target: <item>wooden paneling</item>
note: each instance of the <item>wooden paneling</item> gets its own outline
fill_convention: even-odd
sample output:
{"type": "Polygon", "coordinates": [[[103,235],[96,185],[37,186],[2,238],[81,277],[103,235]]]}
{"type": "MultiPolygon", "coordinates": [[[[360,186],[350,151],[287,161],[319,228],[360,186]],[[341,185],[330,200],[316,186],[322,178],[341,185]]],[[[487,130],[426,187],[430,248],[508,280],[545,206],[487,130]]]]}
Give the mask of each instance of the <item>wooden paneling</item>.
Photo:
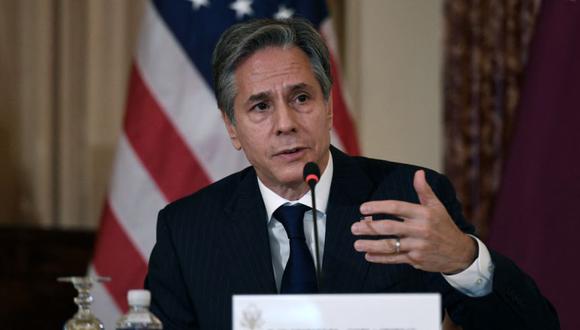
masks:
{"type": "Polygon", "coordinates": [[[4,228],[0,227],[0,297],[0,318],[3,329],[11,330],[48,329],[62,329],[64,322],[76,312],[77,308],[73,301],[76,292],[71,284],[57,282],[57,277],[74,275],[81,276],[85,274],[92,251],[95,236],[94,232],[74,231],[62,231],[35,229],[24,229],[4,228]]]}

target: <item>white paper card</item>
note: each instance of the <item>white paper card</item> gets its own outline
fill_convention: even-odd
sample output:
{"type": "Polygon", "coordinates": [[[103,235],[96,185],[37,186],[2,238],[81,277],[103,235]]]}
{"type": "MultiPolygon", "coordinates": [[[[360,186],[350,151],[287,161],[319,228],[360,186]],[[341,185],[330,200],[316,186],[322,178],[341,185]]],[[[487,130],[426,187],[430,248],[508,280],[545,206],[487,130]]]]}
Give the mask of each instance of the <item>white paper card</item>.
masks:
{"type": "Polygon", "coordinates": [[[237,295],[233,297],[233,330],[437,330],[441,329],[441,299],[439,294],[329,294],[325,295],[237,295]]]}

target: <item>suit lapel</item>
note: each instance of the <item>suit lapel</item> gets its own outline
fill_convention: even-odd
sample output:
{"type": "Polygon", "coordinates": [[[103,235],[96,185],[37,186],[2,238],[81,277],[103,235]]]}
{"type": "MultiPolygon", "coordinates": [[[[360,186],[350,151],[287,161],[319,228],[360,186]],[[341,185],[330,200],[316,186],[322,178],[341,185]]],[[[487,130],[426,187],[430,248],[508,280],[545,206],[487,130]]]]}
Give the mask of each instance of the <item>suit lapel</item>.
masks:
{"type": "Polygon", "coordinates": [[[333,156],[334,171],[327,210],[326,231],[321,288],[321,292],[363,292],[364,281],[368,272],[369,264],[364,258],[364,254],[355,251],[353,246],[355,238],[350,229],[353,223],[360,220],[361,215],[359,211],[360,204],[369,199],[374,188],[372,182],[353,159],[333,147],[330,148],[333,156]]]}
{"type": "MultiPolygon", "coordinates": [[[[364,259],[364,254],[355,251],[353,245],[356,239],[349,228],[362,217],[359,211],[360,204],[370,199],[375,187],[367,175],[353,159],[331,146],[334,165],[334,171],[327,209],[326,229],[321,286],[321,292],[363,292],[364,284],[370,264],[364,259]]],[[[234,197],[225,207],[226,216],[224,234],[226,248],[231,256],[230,260],[236,272],[235,276],[244,282],[244,291],[255,293],[277,293],[273,274],[265,207],[257,183],[255,171],[251,168],[248,173],[242,178],[234,197]]]]}
{"type": "Polygon", "coordinates": [[[243,284],[244,290],[250,293],[275,293],[276,289],[272,267],[265,207],[257,183],[255,171],[251,168],[248,173],[241,181],[235,196],[225,208],[226,219],[225,234],[227,248],[231,256],[230,262],[234,263],[235,275],[243,284]]]}

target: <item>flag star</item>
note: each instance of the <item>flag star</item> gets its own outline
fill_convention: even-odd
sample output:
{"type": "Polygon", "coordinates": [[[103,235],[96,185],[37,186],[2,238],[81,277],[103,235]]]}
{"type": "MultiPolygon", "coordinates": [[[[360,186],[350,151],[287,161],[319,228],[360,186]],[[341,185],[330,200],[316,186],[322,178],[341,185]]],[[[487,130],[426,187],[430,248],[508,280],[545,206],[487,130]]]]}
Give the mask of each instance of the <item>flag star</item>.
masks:
{"type": "Polygon", "coordinates": [[[274,18],[278,20],[291,18],[294,14],[294,10],[290,9],[283,5],[280,5],[277,12],[274,14],[274,18]]]}
{"type": "Polygon", "coordinates": [[[252,3],[252,0],[236,0],[235,2],[231,3],[229,8],[235,11],[236,13],[236,18],[239,19],[243,18],[244,14],[249,16],[253,15],[253,11],[251,7],[252,3]]]}
{"type": "Polygon", "coordinates": [[[198,10],[202,7],[208,7],[209,5],[209,0],[186,0],[192,2],[192,6],[194,10],[198,10]]]}

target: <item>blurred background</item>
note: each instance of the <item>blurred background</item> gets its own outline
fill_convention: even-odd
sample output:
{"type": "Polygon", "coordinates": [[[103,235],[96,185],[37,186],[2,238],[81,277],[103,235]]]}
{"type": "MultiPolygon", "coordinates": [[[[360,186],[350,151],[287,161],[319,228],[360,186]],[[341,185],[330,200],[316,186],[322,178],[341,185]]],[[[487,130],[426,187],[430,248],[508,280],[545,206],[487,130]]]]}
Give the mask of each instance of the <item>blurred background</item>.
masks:
{"type": "MultiPolygon", "coordinates": [[[[560,294],[565,287],[572,293],[580,293],[577,282],[571,280],[579,266],[558,273],[557,267],[575,256],[562,255],[562,248],[569,250],[569,245],[542,250],[547,254],[555,253],[547,266],[532,245],[548,235],[566,245],[566,235],[580,227],[568,224],[579,217],[570,211],[573,197],[579,197],[580,176],[577,169],[578,136],[570,133],[578,122],[578,103],[569,91],[579,87],[577,59],[580,51],[571,45],[580,43],[578,2],[567,0],[554,0],[550,6],[537,0],[371,0],[357,1],[335,0],[327,2],[337,43],[335,58],[339,58],[343,92],[356,132],[361,155],[426,166],[449,175],[465,208],[466,215],[476,226],[480,235],[531,273],[558,310],[567,329],[580,328],[580,322],[565,310],[572,302],[560,294]],[[521,187],[545,172],[566,175],[558,184],[557,209],[530,210],[525,206],[544,200],[533,191],[546,191],[541,179],[531,186],[521,187]],[[534,81],[555,85],[545,101],[564,98],[564,102],[546,108],[537,95],[534,81]],[[542,131],[548,117],[550,134],[538,137],[547,149],[531,145],[535,140],[527,135],[542,131]],[[538,160],[565,165],[547,168],[540,164],[529,172],[519,170],[538,160]],[[543,215],[558,215],[558,232],[546,231],[554,223],[543,215]],[[536,73],[526,74],[529,63],[535,63],[536,73]],[[548,143],[559,131],[561,144],[548,143]],[[545,30],[541,42],[536,35],[539,25],[545,30]],[[561,62],[559,67],[542,67],[553,60],[561,62]],[[537,76],[544,72],[559,72],[561,76],[537,76]],[[534,224],[532,231],[526,233],[527,221],[534,224]],[[558,276],[545,279],[547,271],[558,276]],[[531,220],[528,213],[540,216],[531,220]],[[507,173],[512,180],[505,183],[507,173]]],[[[147,0],[0,0],[0,183],[0,323],[6,329],[57,328],[75,312],[73,288],[55,282],[57,276],[85,273],[93,255],[106,197],[109,189],[128,99],[130,74],[147,0]],[[32,312],[37,317],[23,321],[32,312]]]]}
{"type": "MultiPolygon", "coordinates": [[[[1,172],[1,194],[0,223],[7,225],[28,225],[36,227],[70,229],[96,229],[109,180],[125,108],[132,55],[135,51],[144,0],[70,0],[1,0],[2,43],[1,146],[5,160],[1,172]]],[[[350,97],[351,109],[358,128],[361,148],[365,155],[420,164],[439,170],[443,168],[442,74],[443,54],[443,1],[336,1],[331,3],[339,40],[345,88],[350,97]]]]}

